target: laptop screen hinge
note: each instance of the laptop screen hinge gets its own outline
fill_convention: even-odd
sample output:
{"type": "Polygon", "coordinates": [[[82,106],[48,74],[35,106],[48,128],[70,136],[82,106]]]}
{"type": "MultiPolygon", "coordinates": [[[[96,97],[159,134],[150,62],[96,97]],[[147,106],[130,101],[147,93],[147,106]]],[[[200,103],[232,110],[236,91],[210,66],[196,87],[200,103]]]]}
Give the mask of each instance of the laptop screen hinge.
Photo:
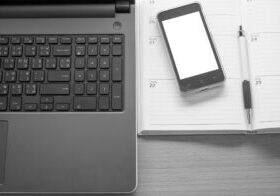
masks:
{"type": "Polygon", "coordinates": [[[63,4],[55,5],[57,4],[44,5],[40,5],[36,4],[32,5],[6,5],[0,6],[0,18],[108,18],[115,17],[116,11],[116,6],[112,3],[110,4],[82,4],[78,5],[74,4],[69,4],[61,5],[63,4]]]}
{"type": "Polygon", "coordinates": [[[130,1],[128,0],[116,0],[116,13],[130,13],[130,1]]]}

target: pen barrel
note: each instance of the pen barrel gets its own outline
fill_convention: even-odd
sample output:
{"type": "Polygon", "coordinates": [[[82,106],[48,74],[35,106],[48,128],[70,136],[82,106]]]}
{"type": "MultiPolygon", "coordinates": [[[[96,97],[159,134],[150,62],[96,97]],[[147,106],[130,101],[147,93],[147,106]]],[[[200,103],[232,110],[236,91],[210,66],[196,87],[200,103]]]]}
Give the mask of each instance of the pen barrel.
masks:
{"type": "Polygon", "coordinates": [[[245,109],[251,109],[252,107],[251,97],[251,93],[250,82],[246,80],[244,80],[242,85],[243,87],[243,91],[244,105],[245,109]]]}
{"type": "Polygon", "coordinates": [[[243,80],[249,80],[250,76],[249,64],[248,51],[247,42],[245,37],[243,36],[241,37],[239,37],[240,51],[241,70],[243,78],[243,80]]]}

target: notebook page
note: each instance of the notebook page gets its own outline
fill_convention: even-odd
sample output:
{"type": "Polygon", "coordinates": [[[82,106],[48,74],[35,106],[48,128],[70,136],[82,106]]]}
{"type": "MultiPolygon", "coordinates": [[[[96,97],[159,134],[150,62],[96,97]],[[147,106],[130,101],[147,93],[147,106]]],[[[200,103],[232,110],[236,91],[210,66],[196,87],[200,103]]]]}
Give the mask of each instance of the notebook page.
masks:
{"type": "Polygon", "coordinates": [[[240,15],[240,2],[235,0],[205,0],[200,2],[204,10],[209,27],[213,35],[227,79],[223,88],[213,90],[196,95],[186,96],[179,92],[174,72],[165,47],[156,19],[156,14],[161,11],[193,2],[188,0],[142,0],[140,3],[140,18],[139,22],[140,30],[140,65],[141,69],[140,74],[140,101],[140,116],[141,114],[140,130],[208,130],[246,130],[245,115],[241,91],[240,69],[238,43],[236,33],[241,20],[240,15]]]}
{"type": "Polygon", "coordinates": [[[254,120],[256,129],[275,128],[280,127],[280,54],[280,11],[279,13],[280,5],[280,1],[276,0],[247,1],[247,14],[246,14],[248,38],[250,55],[250,62],[252,73],[253,93],[254,101],[253,105],[254,109],[254,120]]]}

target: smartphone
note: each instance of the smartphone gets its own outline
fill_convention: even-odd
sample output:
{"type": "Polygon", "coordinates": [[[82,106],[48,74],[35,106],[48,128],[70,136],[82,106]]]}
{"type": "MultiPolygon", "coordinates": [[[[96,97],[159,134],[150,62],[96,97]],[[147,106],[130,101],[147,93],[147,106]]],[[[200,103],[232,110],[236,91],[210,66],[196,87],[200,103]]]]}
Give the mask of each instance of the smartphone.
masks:
{"type": "Polygon", "coordinates": [[[193,3],[188,5],[161,12],[157,16],[159,23],[168,51],[176,76],[181,91],[185,92],[188,91],[200,91],[223,84],[225,78],[219,58],[213,41],[200,5],[199,3],[193,3]]]}

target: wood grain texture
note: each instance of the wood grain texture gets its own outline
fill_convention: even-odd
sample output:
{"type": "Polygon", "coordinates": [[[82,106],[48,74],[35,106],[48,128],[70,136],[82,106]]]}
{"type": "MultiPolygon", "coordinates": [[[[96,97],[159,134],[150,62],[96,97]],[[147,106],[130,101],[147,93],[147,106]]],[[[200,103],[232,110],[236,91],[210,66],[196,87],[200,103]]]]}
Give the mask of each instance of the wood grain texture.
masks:
{"type": "Polygon", "coordinates": [[[138,168],[139,180],[138,187],[135,193],[125,195],[132,196],[280,196],[280,135],[220,135],[202,136],[141,136],[138,140],[138,168]]]}
{"type": "Polygon", "coordinates": [[[139,182],[137,191],[132,196],[184,196],[188,195],[195,196],[217,196],[221,195],[226,196],[261,196],[280,195],[280,135],[227,135],[225,136],[174,136],[168,137],[164,136],[144,137],[140,137],[138,141],[138,153],[139,182]]]}

